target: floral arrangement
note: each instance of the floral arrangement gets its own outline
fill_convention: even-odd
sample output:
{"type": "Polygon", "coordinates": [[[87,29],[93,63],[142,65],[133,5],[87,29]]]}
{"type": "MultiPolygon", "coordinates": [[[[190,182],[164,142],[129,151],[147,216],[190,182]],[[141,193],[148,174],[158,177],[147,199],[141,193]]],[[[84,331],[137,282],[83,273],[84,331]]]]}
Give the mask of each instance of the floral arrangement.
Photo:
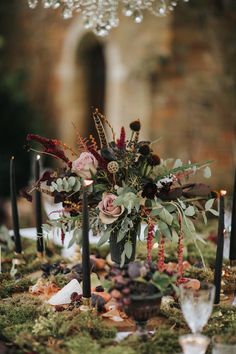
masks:
{"type": "Polygon", "coordinates": [[[189,178],[194,175],[198,170],[202,170],[205,177],[209,178],[211,174],[209,162],[199,163],[188,162],[184,164],[180,159],[174,160],[164,160],[154,153],[154,146],[156,142],[140,141],[140,135],[141,125],[139,120],[131,121],[129,134],[122,128],[117,138],[112,127],[105,117],[96,110],[93,114],[93,118],[99,139],[99,146],[92,135],[86,140],[77,133],[78,152],[58,140],[49,139],[29,133],[26,140],[40,143],[44,148],[43,153],[51,155],[60,160],[64,163],[64,167],[59,170],[45,172],[41,178],[34,187],[52,196],[56,204],[62,202],[63,207],[56,220],[49,221],[43,228],[49,232],[53,228],[60,228],[63,241],[67,231],[74,230],[70,245],[79,240],[82,234],[82,196],[85,179],[94,181],[87,189],[90,221],[90,226],[94,233],[100,235],[99,246],[108,241],[120,250],[120,262],[122,266],[135,258],[135,243],[141,232],[141,225],[145,223],[144,235],[147,242],[147,260],[151,263],[151,251],[155,240],[159,243],[158,252],[158,268],[161,272],[164,268],[164,248],[166,239],[171,239],[174,233],[178,235],[178,274],[182,275],[183,251],[183,237],[190,237],[197,243],[194,221],[200,216],[206,223],[206,212],[217,213],[212,207],[216,196],[206,184],[189,183],[189,178]],[[113,139],[108,139],[105,129],[106,124],[109,128],[113,139]]]}

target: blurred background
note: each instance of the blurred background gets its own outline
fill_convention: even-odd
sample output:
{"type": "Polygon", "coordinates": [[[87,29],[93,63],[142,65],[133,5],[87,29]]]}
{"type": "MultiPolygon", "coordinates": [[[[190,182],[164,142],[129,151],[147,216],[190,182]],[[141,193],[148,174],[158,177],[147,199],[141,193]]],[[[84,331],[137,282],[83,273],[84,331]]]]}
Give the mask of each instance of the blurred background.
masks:
{"type": "MultiPolygon", "coordinates": [[[[79,128],[81,135],[86,136],[94,131],[93,122],[91,117],[92,107],[98,107],[107,117],[117,132],[135,118],[141,118],[143,138],[152,140],[163,137],[157,146],[157,153],[164,158],[173,157],[188,161],[214,160],[212,167],[213,176],[209,182],[213,189],[226,189],[230,195],[233,188],[233,179],[236,162],[236,39],[236,0],[191,0],[187,3],[180,4],[171,15],[163,18],[157,18],[146,13],[142,24],[134,24],[132,20],[121,15],[121,25],[104,38],[97,37],[83,28],[79,15],[66,21],[61,18],[60,10],[46,10],[40,7],[30,11],[26,0],[1,0],[0,6],[0,196],[2,212],[0,214],[10,228],[9,195],[9,159],[14,154],[16,158],[16,170],[18,189],[28,185],[32,177],[32,160],[36,157],[24,150],[26,134],[32,132],[59,139],[74,147],[76,139],[74,124],[79,128]]],[[[21,227],[35,224],[32,218],[32,206],[24,200],[20,200],[21,227]]],[[[52,164],[52,160],[47,160],[48,165],[52,164]]]]}

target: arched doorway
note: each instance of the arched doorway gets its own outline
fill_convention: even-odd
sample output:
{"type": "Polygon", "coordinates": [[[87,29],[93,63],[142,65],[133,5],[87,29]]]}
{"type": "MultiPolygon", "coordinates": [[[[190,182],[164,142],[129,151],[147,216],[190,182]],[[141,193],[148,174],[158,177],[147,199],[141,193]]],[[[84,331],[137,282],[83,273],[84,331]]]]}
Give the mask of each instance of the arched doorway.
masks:
{"type": "Polygon", "coordinates": [[[105,102],[106,80],[106,66],[104,52],[104,46],[92,33],[86,33],[80,42],[77,51],[77,61],[78,69],[82,75],[82,80],[78,82],[78,89],[81,90],[82,89],[81,85],[84,85],[83,89],[84,91],[84,135],[88,137],[91,133],[96,139],[96,133],[92,117],[92,113],[96,107],[101,113],[105,113],[105,102]]]}

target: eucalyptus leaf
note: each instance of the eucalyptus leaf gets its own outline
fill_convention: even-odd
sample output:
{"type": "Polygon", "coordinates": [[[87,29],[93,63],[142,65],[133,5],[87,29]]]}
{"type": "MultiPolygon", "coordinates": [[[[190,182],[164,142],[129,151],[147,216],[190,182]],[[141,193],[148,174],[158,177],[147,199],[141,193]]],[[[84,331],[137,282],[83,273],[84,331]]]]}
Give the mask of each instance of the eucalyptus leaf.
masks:
{"type": "Polygon", "coordinates": [[[161,234],[159,230],[157,228],[154,235],[154,238],[159,242],[161,234]]]}
{"type": "Polygon", "coordinates": [[[166,223],[162,221],[158,221],[158,227],[160,231],[160,233],[164,235],[166,238],[170,239],[172,238],[172,234],[170,229],[166,223]]]}
{"type": "Polygon", "coordinates": [[[205,210],[208,211],[211,209],[214,203],[215,199],[213,198],[211,199],[209,199],[205,204],[205,210]]]}
{"type": "Polygon", "coordinates": [[[129,260],[131,258],[133,247],[131,242],[129,241],[128,240],[125,244],[124,248],[125,252],[125,254],[129,260]]]}
{"type": "Polygon", "coordinates": [[[166,210],[167,210],[171,213],[174,213],[172,212],[176,211],[176,206],[172,204],[169,204],[165,206],[166,210]]]}
{"type": "Polygon", "coordinates": [[[97,246],[98,244],[98,248],[99,247],[108,241],[111,233],[111,230],[106,230],[103,234],[99,240],[97,246]]]}
{"type": "Polygon", "coordinates": [[[74,176],[70,176],[68,179],[68,185],[69,183],[70,187],[74,187],[74,186],[76,183],[76,178],[74,176]]]}
{"type": "Polygon", "coordinates": [[[74,192],[78,192],[81,188],[81,182],[78,180],[77,179],[75,186],[74,184],[73,190],[74,192]]]}
{"type": "Polygon", "coordinates": [[[201,242],[206,245],[208,243],[198,234],[196,234],[196,239],[200,241],[201,242]]]}
{"type": "Polygon", "coordinates": [[[176,159],[175,163],[174,164],[173,168],[177,168],[182,166],[183,164],[181,159],[176,159]]]}
{"type": "Polygon", "coordinates": [[[206,214],[203,210],[202,214],[203,220],[205,225],[207,225],[207,219],[206,214]]]}
{"type": "Polygon", "coordinates": [[[148,233],[148,225],[147,225],[144,230],[144,237],[146,240],[148,233]]]}
{"type": "Polygon", "coordinates": [[[75,243],[78,243],[77,240],[79,237],[80,235],[82,239],[82,230],[80,229],[76,229],[78,228],[74,229],[72,238],[71,239],[68,245],[68,248],[72,247],[75,243]]]}
{"type": "Polygon", "coordinates": [[[126,235],[126,233],[124,233],[121,229],[118,233],[117,239],[117,243],[118,243],[123,240],[126,235]]]}
{"type": "Polygon", "coordinates": [[[122,268],[124,266],[125,262],[125,255],[126,257],[125,249],[124,249],[121,255],[121,262],[120,267],[122,268]]]}
{"type": "Polygon", "coordinates": [[[63,180],[60,178],[59,177],[56,181],[56,183],[58,186],[62,186],[63,184],[63,180]]]}
{"type": "Polygon", "coordinates": [[[211,209],[207,210],[215,216],[219,216],[219,212],[218,211],[213,209],[211,209]]]}
{"type": "Polygon", "coordinates": [[[183,231],[185,235],[186,236],[192,238],[196,236],[196,232],[195,227],[193,223],[189,218],[185,217],[183,219],[183,231]]]}
{"type": "Polygon", "coordinates": [[[206,178],[210,178],[211,176],[211,170],[209,166],[206,166],[203,171],[203,176],[206,178]]]}
{"type": "Polygon", "coordinates": [[[163,207],[164,208],[160,211],[159,215],[160,219],[170,226],[171,226],[173,220],[173,216],[169,213],[167,209],[163,207]]]}
{"type": "Polygon", "coordinates": [[[187,216],[191,216],[195,215],[195,210],[193,206],[189,206],[185,209],[184,214],[187,216]]]}

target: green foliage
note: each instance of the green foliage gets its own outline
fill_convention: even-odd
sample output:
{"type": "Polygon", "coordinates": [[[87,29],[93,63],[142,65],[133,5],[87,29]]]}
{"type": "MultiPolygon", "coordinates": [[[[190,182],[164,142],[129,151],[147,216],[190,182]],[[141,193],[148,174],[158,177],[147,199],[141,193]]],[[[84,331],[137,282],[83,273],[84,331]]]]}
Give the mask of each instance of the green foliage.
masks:
{"type": "Polygon", "coordinates": [[[79,177],[69,176],[71,177],[67,177],[59,178],[51,184],[50,189],[51,192],[57,191],[60,192],[78,192],[81,188],[81,182],[79,177]]]}
{"type": "Polygon", "coordinates": [[[190,278],[197,279],[200,281],[211,283],[213,283],[214,276],[213,271],[209,268],[203,268],[191,267],[191,268],[185,271],[184,273],[184,277],[190,278]]]}
{"type": "Polygon", "coordinates": [[[79,336],[73,337],[71,340],[66,343],[66,349],[67,347],[69,353],[72,354],[85,353],[96,354],[101,351],[101,347],[100,346],[96,341],[92,340],[90,336],[88,334],[84,334],[82,337],[81,335],[79,336]]]}
{"type": "Polygon", "coordinates": [[[33,327],[33,321],[35,320],[39,313],[45,313],[44,307],[39,299],[29,295],[24,294],[24,296],[20,295],[16,295],[12,298],[6,299],[0,303],[0,338],[10,341],[14,341],[17,336],[19,332],[26,330],[33,327]]]}
{"type": "Polygon", "coordinates": [[[0,285],[0,298],[6,298],[10,296],[14,293],[24,292],[25,291],[29,289],[29,286],[33,285],[33,283],[31,279],[25,278],[21,278],[23,279],[15,280],[16,279],[8,280],[3,280],[0,285]]]}

